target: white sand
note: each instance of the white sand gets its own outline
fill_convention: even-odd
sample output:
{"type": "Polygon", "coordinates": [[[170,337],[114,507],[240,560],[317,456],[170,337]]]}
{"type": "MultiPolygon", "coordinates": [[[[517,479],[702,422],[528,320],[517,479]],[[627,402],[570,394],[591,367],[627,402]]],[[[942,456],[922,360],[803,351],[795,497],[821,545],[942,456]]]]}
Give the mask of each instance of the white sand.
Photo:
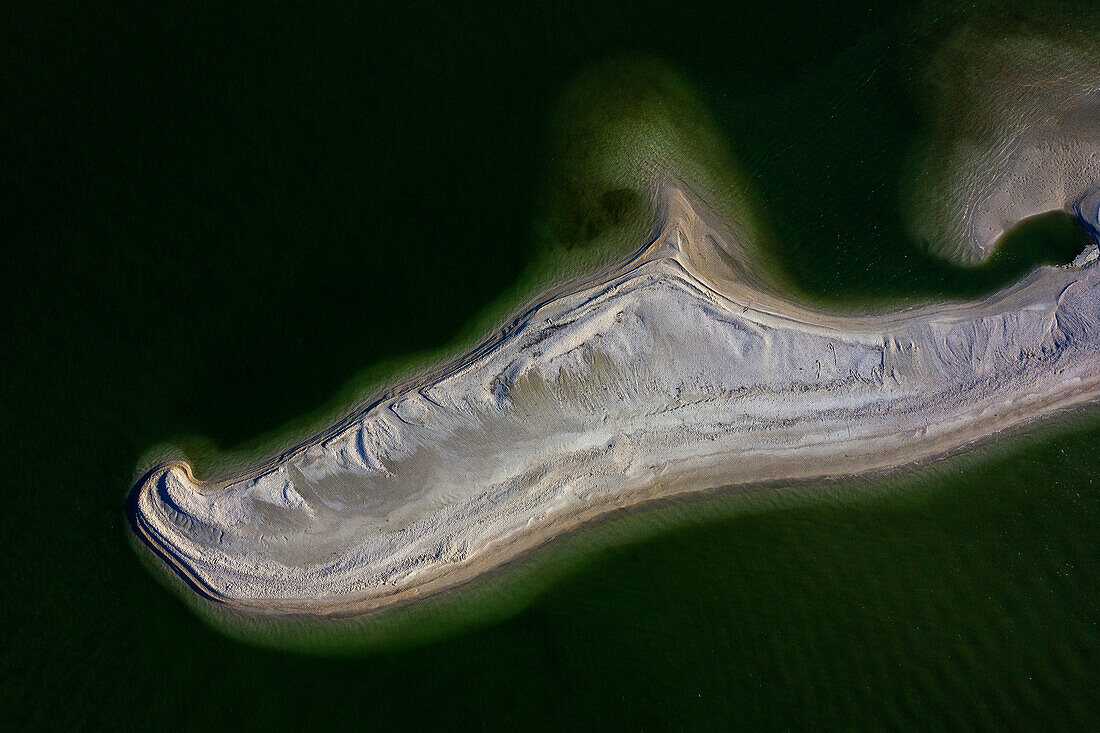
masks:
{"type": "Polygon", "coordinates": [[[195,483],[186,464],[164,465],[138,488],[135,525],[143,539],[209,598],[252,612],[348,613],[374,609],[470,578],[579,522],[651,497],[747,482],[847,474],[901,465],[934,456],[1028,420],[1100,395],[1100,263],[1083,256],[1080,267],[1040,268],[1023,281],[979,302],[944,304],[873,316],[832,316],[794,305],[738,279],[726,253],[736,250],[694,210],[681,190],[665,187],[653,243],[634,258],[574,292],[560,293],[517,318],[514,328],[489,341],[449,372],[405,389],[248,476],[212,485],[195,483]]]}

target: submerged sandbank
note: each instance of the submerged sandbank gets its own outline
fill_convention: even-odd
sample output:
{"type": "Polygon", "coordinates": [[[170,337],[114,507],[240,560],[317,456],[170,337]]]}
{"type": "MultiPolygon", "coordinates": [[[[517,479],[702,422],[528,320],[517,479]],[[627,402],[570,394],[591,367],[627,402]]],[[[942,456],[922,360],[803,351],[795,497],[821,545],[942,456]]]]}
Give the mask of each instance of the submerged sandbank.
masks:
{"type": "Polygon", "coordinates": [[[622,263],[548,297],[450,368],[403,388],[250,474],[207,485],[194,479],[187,464],[171,463],[151,472],[136,489],[133,523],[138,535],[201,595],[234,609],[262,614],[348,614],[384,608],[476,576],[571,526],[647,499],[733,484],[851,474],[899,466],[942,454],[996,432],[1095,398],[1100,394],[1100,271],[1093,246],[1071,268],[1042,267],[1016,285],[975,302],[942,304],[877,315],[842,316],[815,311],[768,292],[734,258],[741,250],[682,189],[667,185],[659,190],[657,225],[645,247],[622,263]]]}
{"type": "Polygon", "coordinates": [[[1005,19],[991,18],[982,24],[964,24],[946,37],[919,78],[918,96],[930,114],[924,142],[915,147],[904,186],[911,234],[940,257],[966,266],[988,261],[1003,234],[1022,219],[1055,210],[1067,211],[1096,232],[1100,183],[1100,53],[1086,25],[1072,31],[1061,27],[1057,33],[1022,30],[1005,19]]]}

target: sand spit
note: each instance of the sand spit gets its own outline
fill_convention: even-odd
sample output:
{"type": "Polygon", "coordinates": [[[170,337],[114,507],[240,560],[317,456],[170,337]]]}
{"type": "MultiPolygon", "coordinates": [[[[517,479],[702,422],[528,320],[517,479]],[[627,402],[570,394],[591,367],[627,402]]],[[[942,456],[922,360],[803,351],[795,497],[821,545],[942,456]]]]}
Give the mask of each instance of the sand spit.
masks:
{"type": "Polygon", "coordinates": [[[245,613],[330,615],[372,611],[470,579],[578,523],[649,498],[731,484],[852,474],[931,458],[1025,421],[1100,397],[1100,267],[1091,248],[1074,266],[1039,268],[1019,283],[977,302],[932,305],[879,315],[843,316],[820,313],[769,294],[739,276],[728,253],[736,251],[678,189],[666,186],[659,195],[659,220],[648,246],[595,281],[550,296],[451,368],[391,393],[334,428],[247,475],[214,484],[196,482],[187,464],[169,464],[150,472],[134,491],[133,524],[139,536],[201,595],[245,613]]]}

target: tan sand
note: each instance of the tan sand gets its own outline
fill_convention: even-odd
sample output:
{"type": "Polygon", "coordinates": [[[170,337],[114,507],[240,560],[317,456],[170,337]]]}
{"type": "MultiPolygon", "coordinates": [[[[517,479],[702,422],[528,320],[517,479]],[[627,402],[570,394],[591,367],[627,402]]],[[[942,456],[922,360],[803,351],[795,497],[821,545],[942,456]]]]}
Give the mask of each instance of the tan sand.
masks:
{"type": "Polygon", "coordinates": [[[928,139],[915,150],[905,194],[911,232],[942,258],[963,264],[978,264],[992,256],[999,239],[1013,224],[1033,215],[1059,210],[1077,215],[1086,225],[1098,230],[1096,197],[1100,191],[1100,54],[1091,36],[1050,38],[1034,33],[1023,36],[999,30],[966,26],[956,31],[943,45],[927,71],[922,90],[932,123],[928,139]]]}

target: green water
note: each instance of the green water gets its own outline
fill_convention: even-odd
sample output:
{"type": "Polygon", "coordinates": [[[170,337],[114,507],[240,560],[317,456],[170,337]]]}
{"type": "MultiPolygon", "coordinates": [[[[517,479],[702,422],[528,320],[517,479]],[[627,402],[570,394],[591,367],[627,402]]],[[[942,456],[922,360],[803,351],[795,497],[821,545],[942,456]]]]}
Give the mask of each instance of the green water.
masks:
{"type": "MultiPolygon", "coordinates": [[[[976,465],[944,467],[881,496],[782,504],[743,515],[720,503],[706,522],[683,507],[665,507],[668,522],[593,553],[548,554],[521,580],[522,604],[497,587],[458,625],[425,619],[421,642],[341,659],[270,651],[236,641],[210,628],[147,573],[128,546],[123,505],[137,460],[152,444],[201,433],[223,448],[249,441],[325,404],[364,366],[450,343],[539,258],[539,248],[566,247],[544,235],[571,199],[544,194],[555,151],[547,121],[572,78],[608,58],[647,53],[676,68],[713,116],[758,200],[760,221],[791,283],[817,297],[852,302],[970,294],[1007,282],[1041,260],[1064,261],[1079,251],[1080,233],[1056,218],[1034,225],[981,273],[943,266],[906,237],[899,211],[899,177],[920,122],[907,86],[912,70],[908,8],[786,2],[716,11],[684,4],[515,8],[277,11],[266,5],[155,10],[126,6],[34,6],[11,12],[0,28],[6,104],[0,106],[8,250],[2,338],[4,643],[0,708],[7,723],[156,727],[183,726],[563,727],[576,720],[628,727],[939,727],[1086,728],[1100,707],[1089,673],[1100,665],[1095,427],[1082,427],[976,465]]],[[[583,188],[573,201],[582,233],[593,210],[583,188]]]]}

